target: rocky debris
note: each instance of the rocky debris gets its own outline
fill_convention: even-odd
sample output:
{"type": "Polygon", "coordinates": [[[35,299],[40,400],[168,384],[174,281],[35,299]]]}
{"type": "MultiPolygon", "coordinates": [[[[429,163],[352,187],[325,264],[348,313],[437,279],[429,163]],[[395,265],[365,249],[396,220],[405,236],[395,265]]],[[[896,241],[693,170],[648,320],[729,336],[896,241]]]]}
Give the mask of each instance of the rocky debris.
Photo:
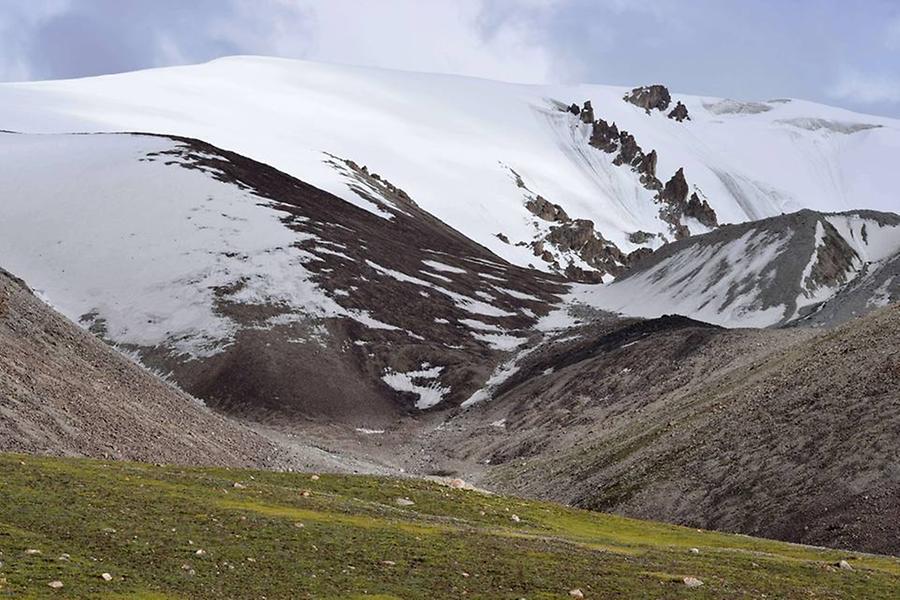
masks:
{"type": "Polygon", "coordinates": [[[395,502],[396,505],[401,506],[411,506],[415,504],[416,503],[408,498],[396,498],[394,502],[395,502]]]}
{"type": "Polygon", "coordinates": [[[846,560],[840,560],[837,564],[836,566],[841,569],[844,570],[853,570],[853,568],[850,563],[846,560]]]}
{"type": "Polygon", "coordinates": [[[689,552],[693,554],[699,554],[700,552],[700,550],[698,548],[694,547],[692,548],[690,548],[689,552]]]}
{"type": "Polygon", "coordinates": [[[648,115],[653,108],[664,112],[670,104],[671,98],[669,91],[665,86],[657,84],[656,85],[644,86],[635,88],[628,94],[623,97],[625,101],[644,109],[648,115]]]}
{"type": "Polygon", "coordinates": [[[690,588],[696,588],[704,585],[702,581],[696,577],[688,576],[684,576],[683,581],[684,585],[690,588]]]}
{"type": "Polygon", "coordinates": [[[458,478],[454,478],[449,481],[448,486],[454,489],[462,489],[466,487],[466,482],[462,479],[458,478]]]}
{"type": "Polygon", "coordinates": [[[40,555],[41,551],[37,549],[26,549],[25,552],[26,555],[40,555]]]}
{"type": "Polygon", "coordinates": [[[107,572],[103,572],[100,577],[105,581],[107,582],[112,581],[113,578],[111,574],[107,572]]]}
{"type": "Polygon", "coordinates": [[[518,523],[522,520],[521,519],[518,515],[514,514],[512,514],[510,518],[514,522],[518,523]]]}
{"type": "Polygon", "coordinates": [[[682,122],[685,120],[690,120],[690,119],[687,107],[680,101],[677,101],[676,106],[668,113],[667,117],[675,120],[678,122],[682,122]]]}
{"type": "Polygon", "coordinates": [[[590,100],[586,100],[580,112],[580,118],[583,123],[590,124],[594,123],[594,112],[590,100]]]}
{"type": "Polygon", "coordinates": [[[238,482],[234,482],[233,484],[233,488],[236,489],[245,489],[246,487],[245,485],[238,482]]]}
{"type": "Polygon", "coordinates": [[[576,588],[569,591],[569,596],[576,599],[583,599],[585,598],[584,594],[581,589],[576,588]]]}
{"type": "Polygon", "coordinates": [[[570,220],[563,208],[559,205],[550,202],[540,195],[538,195],[527,201],[525,206],[534,215],[546,221],[557,222],[567,222],[570,220]]]}
{"type": "Polygon", "coordinates": [[[247,427],[210,411],[191,397],[157,377],[52,310],[0,268],[0,297],[5,299],[6,310],[0,317],[0,390],[0,398],[10,399],[0,414],[0,451],[144,461],[266,468],[282,466],[283,450],[247,427]]]}
{"type": "Polygon", "coordinates": [[[61,581],[57,580],[53,580],[55,581],[52,581],[47,584],[49,588],[56,589],[60,589],[64,587],[64,585],[61,581]]]}

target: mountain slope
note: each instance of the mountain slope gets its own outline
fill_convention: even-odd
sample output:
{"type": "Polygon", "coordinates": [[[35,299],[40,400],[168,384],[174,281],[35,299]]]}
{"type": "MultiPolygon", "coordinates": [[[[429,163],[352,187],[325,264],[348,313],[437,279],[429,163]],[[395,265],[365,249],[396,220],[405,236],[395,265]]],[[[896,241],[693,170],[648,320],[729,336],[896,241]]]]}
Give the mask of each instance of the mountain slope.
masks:
{"type": "Polygon", "coordinates": [[[321,417],[373,428],[409,411],[462,402],[481,384],[505,352],[526,343],[538,318],[547,313],[565,289],[560,278],[510,265],[420,209],[404,191],[357,164],[332,157],[334,166],[380,215],[351,204],[267,166],[198,141],[145,135],[36,135],[0,134],[0,193],[6,200],[0,207],[0,256],[63,313],[110,341],[139,352],[144,362],[172,375],[184,388],[218,408],[260,419],[321,417]]]}
{"type": "Polygon", "coordinates": [[[26,132],[147,131],[199,138],[261,161],[378,214],[379,210],[350,190],[342,173],[330,163],[329,154],[366,164],[407,192],[425,210],[512,263],[568,273],[576,279],[618,274],[633,250],[656,247],[687,230],[700,234],[714,224],[755,220],[805,208],[828,212],[862,208],[890,210],[896,207],[895,186],[883,183],[900,148],[899,122],[795,100],[746,102],[665,93],[667,105],[655,90],[624,100],[630,90],[606,86],[526,86],[449,76],[408,73],[267,58],[235,57],[198,65],[68,81],[0,85],[0,128],[26,132]],[[689,117],[681,120],[667,117],[676,102],[689,117]],[[569,104],[591,101],[590,110],[569,111],[569,104]]]}
{"type": "Polygon", "coordinates": [[[269,440],[205,408],[197,401],[151,374],[46,307],[23,283],[0,269],[0,451],[99,457],[183,464],[209,464],[273,468],[284,464],[285,454],[269,440]]]}
{"type": "Polygon", "coordinates": [[[847,598],[892,599],[900,582],[900,562],[895,558],[852,554],[590,513],[556,505],[450,488],[418,480],[277,473],[244,470],[160,468],[147,465],[0,455],[0,519],[5,525],[1,539],[0,596],[122,598],[449,598],[567,598],[577,588],[585,598],[761,598],[847,598]],[[53,580],[61,583],[60,590],[47,587],[53,580]]]}
{"type": "Polygon", "coordinates": [[[789,323],[826,325],[839,323],[900,299],[900,280],[897,276],[897,265],[900,260],[900,215],[867,211],[827,214],[806,211],[720,228],[715,231],[668,244],[633,266],[624,276],[605,286],[575,286],[565,308],[545,322],[545,326],[570,323],[562,313],[578,306],[651,318],[673,313],[724,326],[764,327],[789,323]]]}
{"type": "Polygon", "coordinates": [[[507,491],[547,497],[591,508],[697,526],[810,543],[888,553],[900,553],[898,452],[894,442],[900,434],[900,305],[893,305],[823,333],[807,329],[763,330],[722,329],[676,317],[626,323],[596,324],[568,332],[558,343],[542,347],[521,360],[514,375],[492,397],[456,415],[426,437],[430,456],[447,457],[431,468],[457,469],[507,491]]]}

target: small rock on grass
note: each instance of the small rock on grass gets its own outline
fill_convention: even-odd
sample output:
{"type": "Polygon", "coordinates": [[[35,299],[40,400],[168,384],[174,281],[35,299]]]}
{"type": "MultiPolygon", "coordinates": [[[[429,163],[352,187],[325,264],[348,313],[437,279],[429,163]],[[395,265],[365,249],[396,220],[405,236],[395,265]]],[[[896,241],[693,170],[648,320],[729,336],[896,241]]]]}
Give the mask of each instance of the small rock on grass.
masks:
{"type": "Polygon", "coordinates": [[[696,588],[702,586],[703,582],[699,579],[691,576],[687,576],[683,578],[683,584],[690,588],[696,588]]]}
{"type": "Polygon", "coordinates": [[[26,555],[37,555],[41,554],[41,551],[37,549],[27,549],[25,552],[26,555]]]}
{"type": "Polygon", "coordinates": [[[112,581],[113,578],[111,574],[105,572],[101,574],[101,578],[105,581],[107,582],[112,581]]]}
{"type": "Polygon", "coordinates": [[[313,481],[316,481],[320,479],[319,475],[315,474],[314,474],[309,478],[313,481]]]}
{"type": "Polygon", "coordinates": [[[394,503],[400,506],[411,506],[415,504],[414,501],[411,500],[407,498],[396,498],[394,503]]]}
{"type": "Polygon", "coordinates": [[[837,565],[840,569],[847,570],[853,570],[853,568],[850,563],[846,560],[841,560],[837,565]]]}
{"type": "Polygon", "coordinates": [[[585,597],[583,592],[579,589],[576,588],[569,591],[569,596],[573,598],[579,599],[583,599],[585,597]]]}
{"type": "Polygon", "coordinates": [[[55,589],[59,589],[63,587],[63,583],[59,580],[50,581],[47,585],[51,588],[55,589]]]}
{"type": "Polygon", "coordinates": [[[690,548],[690,553],[695,554],[699,554],[700,552],[698,548],[690,548]]]}
{"type": "Polygon", "coordinates": [[[454,489],[461,489],[465,487],[465,481],[461,479],[457,478],[450,480],[449,484],[449,488],[450,487],[454,489]]]}
{"type": "Polygon", "coordinates": [[[510,516],[512,521],[517,523],[521,521],[520,517],[518,515],[514,514],[510,516]]]}

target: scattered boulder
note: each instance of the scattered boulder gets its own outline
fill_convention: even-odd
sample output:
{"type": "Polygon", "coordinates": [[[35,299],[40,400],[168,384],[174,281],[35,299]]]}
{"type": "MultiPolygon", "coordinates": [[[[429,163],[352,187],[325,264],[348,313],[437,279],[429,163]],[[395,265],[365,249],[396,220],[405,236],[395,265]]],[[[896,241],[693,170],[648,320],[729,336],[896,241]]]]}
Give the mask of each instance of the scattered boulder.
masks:
{"type": "Polygon", "coordinates": [[[683,579],[683,584],[690,588],[696,588],[704,585],[702,581],[695,577],[689,576],[685,576],[683,579]]]}
{"type": "Polygon", "coordinates": [[[572,113],[572,114],[577,116],[580,115],[580,110],[577,104],[576,103],[572,103],[568,108],[568,112],[572,113]]]}
{"type": "Polygon", "coordinates": [[[510,244],[510,241],[508,237],[503,233],[496,233],[495,236],[496,237],[501,241],[507,244],[510,244]]]}
{"type": "Polygon", "coordinates": [[[64,586],[62,582],[58,580],[50,581],[47,585],[51,588],[56,589],[60,589],[64,586]]]}
{"type": "Polygon", "coordinates": [[[448,484],[450,488],[457,489],[462,489],[466,487],[465,481],[459,478],[455,478],[450,480],[448,484]]]}
{"type": "Polygon", "coordinates": [[[583,592],[579,589],[576,588],[569,591],[569,596],[573,598],[579,599],[583,599],[585,597],[583,592]]]}
{"type": "Polygon", "coordinates": [[[238,482],[234,482],[233,484],[233,488],[236,489],[244,489],[247,487],[246,486],[238,482]]]}
{"type": "Polygon", "coordinates": [[[514,522],[519,523],[521,520],[519,516],[515,514],[512,514],[511,516],[511,520],[514,522]]]}
{"type": "Polygon", "coordinates": [[[853,570],[853,568],[850,563],[846,560],[842,560],[837,563],[838,567],[843,570],[853,570]]]}
{"type": "Polygon", "coordinates": [[[100,577],[105,581],[107,582],[112,581],[113,578],[111,574],[107,572],[103,572],[100,577]]]}
{"type": "Polygon", "coordinates": [[[634,88],[630,93],[623,97],[624,100],[637,106],[644,109],[648,115],[653,108],[664,112],[669,106],[671,101],[671,97],[667,87],[657,84],[655,85],[645,86],[634,88]]]}
{"type": "Polygon", "coordinates": [[[676,120],[678,122],[682,122],[685,120],[690,120],[690,119],[687,107],[680,101],[677,101],[676,106],[667,114],[668,118],[676,120]]]}
{"type": "Polygon", "coordinates": [[[407,498],[396,498],[395,500],[395,504],[399,506],[411,506],[415,504],[414,501],[411,500],[407,498]]]}
{"type": "Polygon", "coordinates": [[[694,554],[698,554],[700,553],[699,549],[694,547],[695,548],[690,548],[690,553],[694,554]]]}

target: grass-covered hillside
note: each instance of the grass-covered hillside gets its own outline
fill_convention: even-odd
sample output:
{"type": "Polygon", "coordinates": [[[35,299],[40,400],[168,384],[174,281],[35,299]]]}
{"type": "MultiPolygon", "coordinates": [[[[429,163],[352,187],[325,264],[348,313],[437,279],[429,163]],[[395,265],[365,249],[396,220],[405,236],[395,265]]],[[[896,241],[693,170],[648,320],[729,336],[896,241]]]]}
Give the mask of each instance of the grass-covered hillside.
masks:
{"type": "Polygon", "coordinates": [[[103,598],[573,598],[624,598],[897,598],[900,593],[900,559],[818,549],[640,521],[448,487],[417,480],[172,467],[0,454],[0,597],[103,598]]]}

